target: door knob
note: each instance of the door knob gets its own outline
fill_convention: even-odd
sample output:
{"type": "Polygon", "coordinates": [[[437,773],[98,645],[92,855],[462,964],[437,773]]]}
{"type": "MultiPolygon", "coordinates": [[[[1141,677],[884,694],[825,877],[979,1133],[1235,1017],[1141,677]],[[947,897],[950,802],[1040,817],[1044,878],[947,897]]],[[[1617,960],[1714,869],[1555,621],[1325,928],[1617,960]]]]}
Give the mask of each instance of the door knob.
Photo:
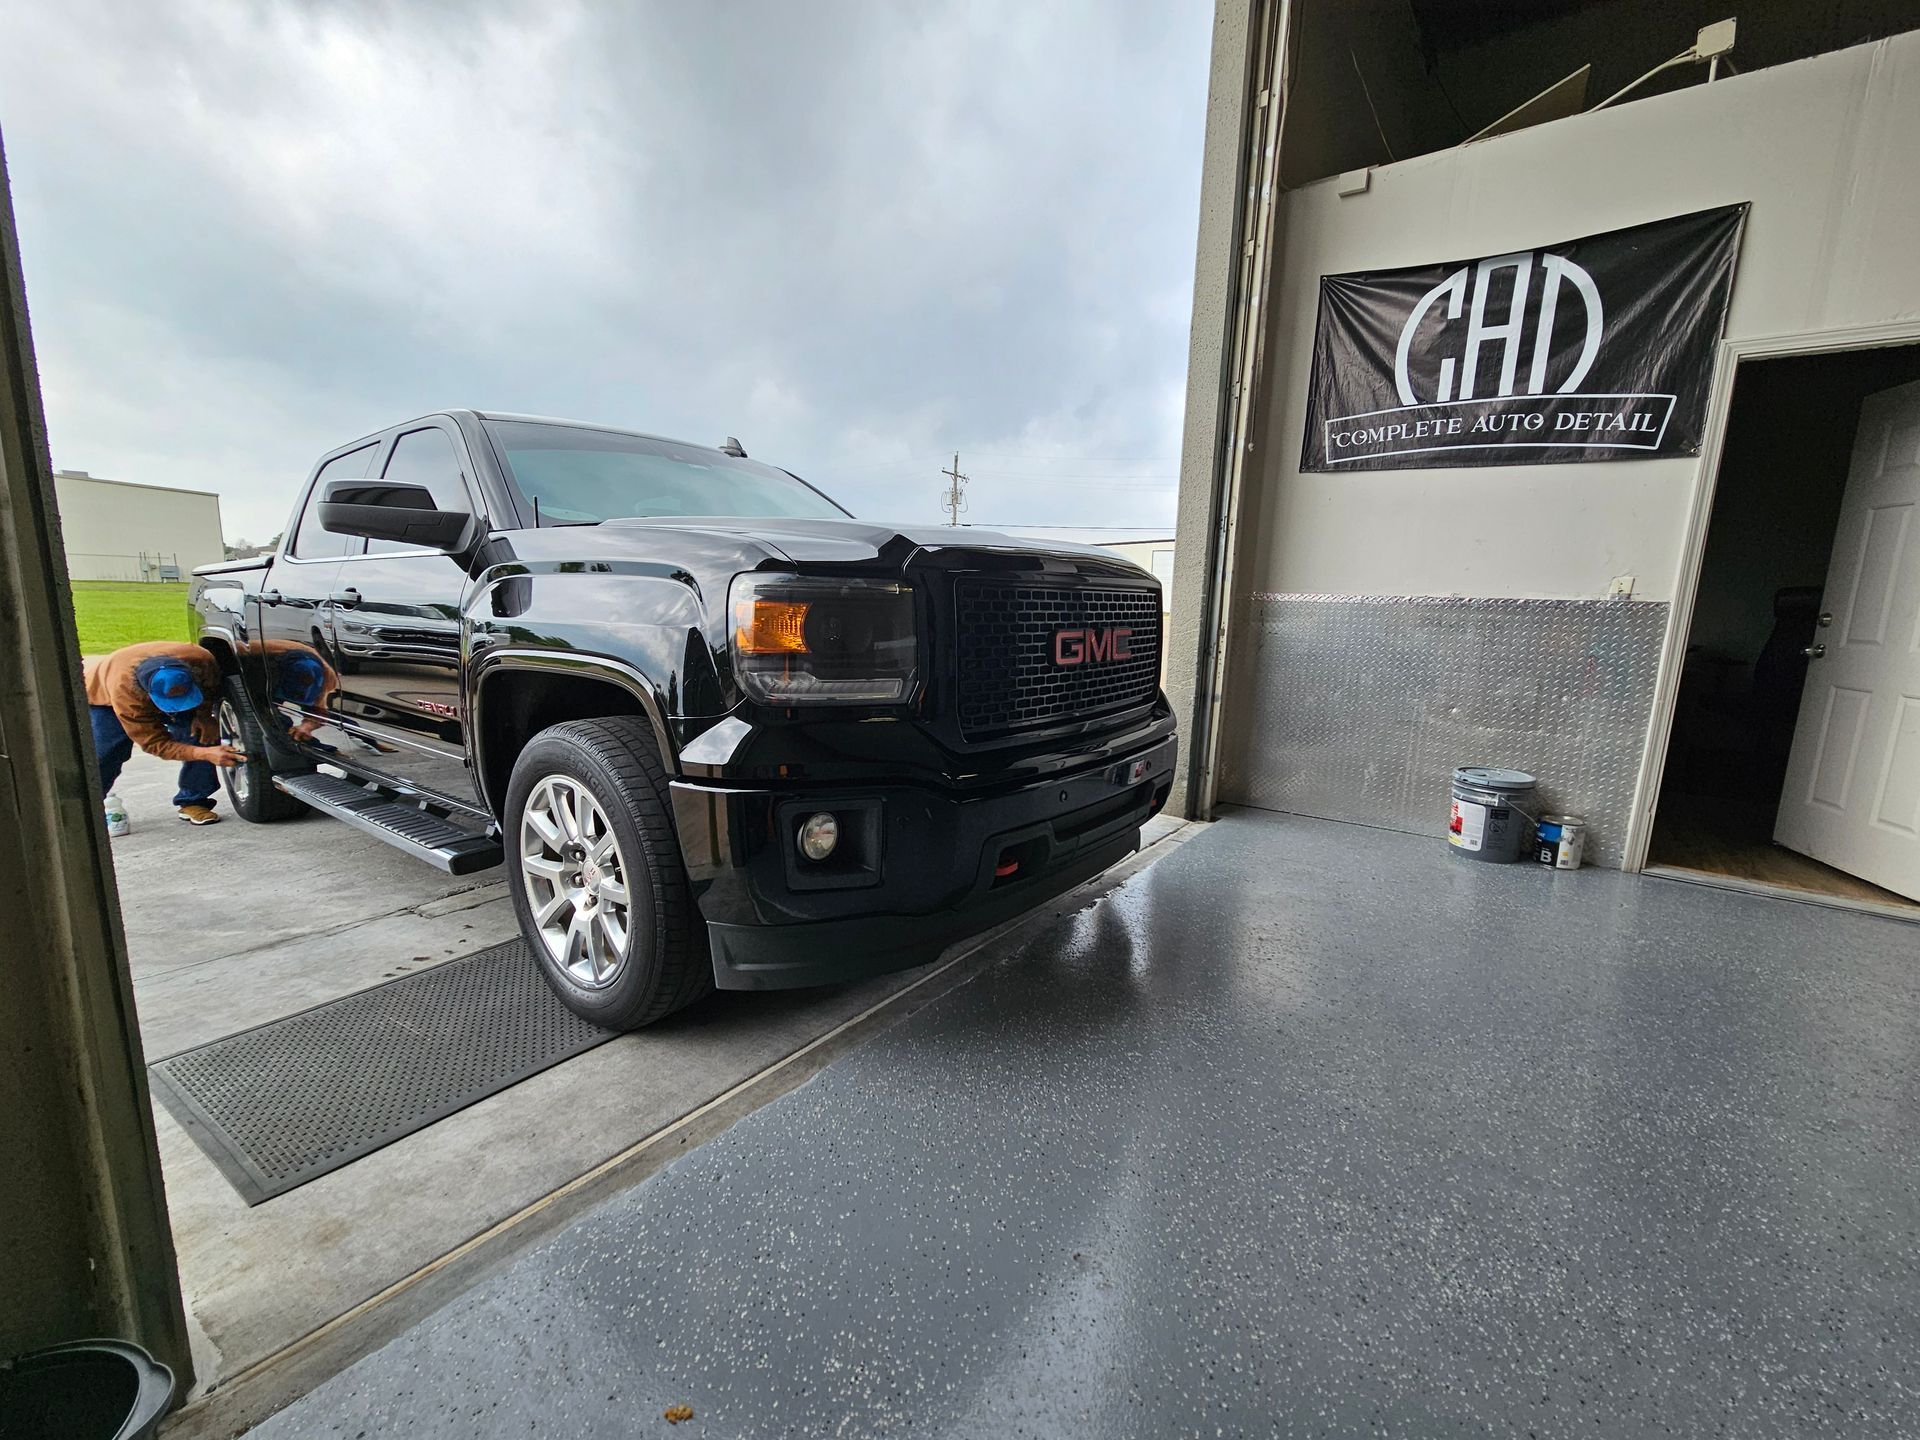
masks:
{"type": "Polygon", "coordinates": [[[332,602],[342,608],[354,608],[361,602],[361,594],[356,588],[348,588],[343,590],[334,592],[329,597],[332,602]]]}
{"type": "Polygon", "coordinates": [[[265,606],[277,606],[282,603],[283,595],[276,589],[261,591],[258,598],[265,606]]]}
{"type": "Polygon", "coordinates": [[[1826,646],[1822,643],[1816,643],[1804,648],[1802,652],[1808,658],[1822,658],[1826,652],[1826,646]]]}

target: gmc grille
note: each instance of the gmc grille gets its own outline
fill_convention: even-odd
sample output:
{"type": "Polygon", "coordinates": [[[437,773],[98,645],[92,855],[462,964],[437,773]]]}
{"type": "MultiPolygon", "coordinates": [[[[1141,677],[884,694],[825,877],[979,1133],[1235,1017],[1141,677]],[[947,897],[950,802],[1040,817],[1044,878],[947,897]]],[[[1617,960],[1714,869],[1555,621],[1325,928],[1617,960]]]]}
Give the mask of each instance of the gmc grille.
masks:
{"type": "Polygon", "coordinates": [[[962,739],[979,742],[1140,706],[1151,701],[1159,688],[1161,618],[1158,591],[1152,588],[1091,588],[964,579],[955,586],[958,722],[962,739]],[[1078,664],[1060,664],[1056,658],[1056,640],[1062,630],[1108,632],[1128,629],[1126,658],[1089,658],[1078,664]]]}

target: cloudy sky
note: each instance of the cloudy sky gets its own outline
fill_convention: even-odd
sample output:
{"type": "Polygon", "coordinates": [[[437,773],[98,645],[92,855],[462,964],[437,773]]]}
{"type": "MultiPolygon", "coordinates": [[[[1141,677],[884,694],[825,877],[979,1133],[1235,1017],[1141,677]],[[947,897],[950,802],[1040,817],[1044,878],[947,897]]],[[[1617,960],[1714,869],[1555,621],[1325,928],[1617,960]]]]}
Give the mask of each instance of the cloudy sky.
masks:
{"type": "Polygon", "coordinates": [[[733,433],[755,454],[807,475],[863,516],[938,520],[941,470],[958,448],[975,522],[1171,526],[1196,228],[1210,6],[1202,0],[1011,0],[603,4],[64,2],[8,6],[0,20],[0,103],[56,465],[124,479],[221,491],[228,539],[275,533],[314,456],[341,441],[436,407],[469,406],[575,417],[711,442],[733,433]]]}

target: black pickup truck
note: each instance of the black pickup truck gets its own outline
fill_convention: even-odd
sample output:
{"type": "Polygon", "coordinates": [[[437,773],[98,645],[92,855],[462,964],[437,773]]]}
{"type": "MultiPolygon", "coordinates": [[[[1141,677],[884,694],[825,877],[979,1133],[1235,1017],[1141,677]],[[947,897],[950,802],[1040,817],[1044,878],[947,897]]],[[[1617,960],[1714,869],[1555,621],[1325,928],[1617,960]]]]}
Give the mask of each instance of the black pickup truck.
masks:
{"type": "Polygon", "coordinates": [[[277,555],[196,571],[200,641],[225,668],[221,725],[248,760],[225,773],[232,808],[257,823],[318,809],[455,874],[504,864],[523,935],[556,992],[576,1013],[616,1029],[644,1025],[708,991],[836,982],[925,962],[950,943],[1095,875],[1137,847],[1141,825],[1166,803],[1175,757],[1175,724],[1160,685],[1162,601],[1155,577],[1106,551],[948,528],[905,530],[858,520],[793,474],[749,459],[735,441],[716,449],[575,422],[456,410],[407,422],[330,451],[307,480],[277,555]]]}

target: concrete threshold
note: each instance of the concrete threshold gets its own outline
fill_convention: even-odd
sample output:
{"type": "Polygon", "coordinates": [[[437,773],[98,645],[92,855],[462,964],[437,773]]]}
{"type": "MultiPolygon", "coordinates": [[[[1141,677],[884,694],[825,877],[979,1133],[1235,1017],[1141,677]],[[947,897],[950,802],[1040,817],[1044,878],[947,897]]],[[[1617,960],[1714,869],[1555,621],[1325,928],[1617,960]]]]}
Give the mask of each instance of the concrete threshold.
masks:
{"type": "Polygon", "coordinates": [[[1671,865],[1651,864],[1640,873],[1652,878],[1737,892],[1801,904],[1853,912],[1920,925],[1920,906],[1886,903],[1842,895],[1829,895],[1770,882],[1671,865]]]}
{"type": "MultiPolygon", "coordinates": [[[[237,1436],[401,1333],[606,1199],[646,1179],[749,1114],[803,1084],[839,1057],[971,979],[1005,955],[995,942],[1018,932],[1041,929],[1081,912],[1192,837],[1203,827],[1163,816],[1146,827],[1141,851],[1099,877],[1001,926],[960,942],[925,970],[870,983],[887,991],[880,998],[670,1121],[480,1230],[297,1338],[221,1377],[172,1416],[161,1432],[174,1440],[237,1436]]],[[[627,1037],[512,1088],[419,1134],[450,1126],[521,1089],[557,1084],[572,1070],[638,1037],[627,1037]]],[[[473,890],[432,903],[451,913],[500,898],[473,890]]],[[[313,1184],[344,1176],[421,1137],[414,1136],[313,1184]]]]}

